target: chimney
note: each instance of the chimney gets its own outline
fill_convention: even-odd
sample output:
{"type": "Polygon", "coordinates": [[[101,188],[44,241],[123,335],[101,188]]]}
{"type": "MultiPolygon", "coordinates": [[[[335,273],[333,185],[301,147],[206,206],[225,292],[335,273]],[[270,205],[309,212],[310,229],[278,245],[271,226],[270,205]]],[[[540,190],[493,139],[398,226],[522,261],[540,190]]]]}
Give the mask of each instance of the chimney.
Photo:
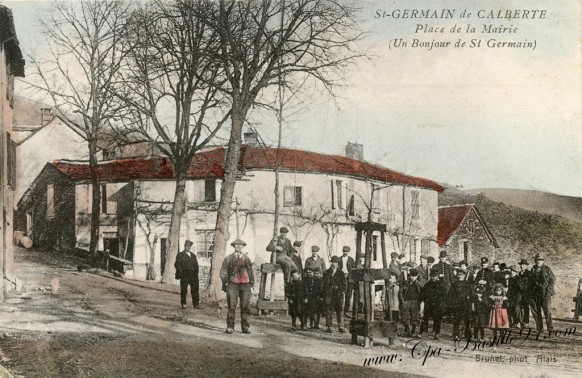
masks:
{"type": "Polygon", "coordinates": [[[49,124],[55,117],[52,108],[41,108],[41,126],[45,126],[49,124]]]}
{"type": "Polygon", "coordinates": [[[258,136],[259,135],[255,132],[245,132],[244,135],[244,144],[249,146],[256,147],[260,147],[258,136]]]}
{"type": "Polygon", "coordinates": [[[362,144],[347,142],[346,149],[346,156],[353,159],[358,160],[363,162],[364,160],[363,146],[362,144]]]}

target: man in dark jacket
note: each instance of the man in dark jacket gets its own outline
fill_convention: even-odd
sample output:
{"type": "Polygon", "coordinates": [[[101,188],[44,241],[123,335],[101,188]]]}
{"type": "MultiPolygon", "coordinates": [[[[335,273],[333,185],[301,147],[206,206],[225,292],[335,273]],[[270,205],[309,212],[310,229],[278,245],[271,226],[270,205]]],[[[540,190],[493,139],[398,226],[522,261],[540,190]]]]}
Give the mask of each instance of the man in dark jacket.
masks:
{"type": "Polygon", "coordinates": [[[529,286],[530,271],[526,267],[529,265],[526,259],[521,259],[518,263],[520,270],[518,273],[518,285],[519,285],[516,302],[516,311],[519,323],[519,327],[529,327],[530,299],[529,286]]]}
{"type": "Polygon", "coordinates": [[[417,269],[418,269],[419,275],[418,280],[422,287],[423,286],[429,281],[429,277],[428,256],[424,255],[423,254],[420,258],[420,264],[417,269]]]}
{"type": "Polygon", "coordinates": [[[346,291],[344,305],[344,310],[345,316],[349,316],[350,304],[352,296],[353,286],[352,270],[355,266],[355,261],[350,255],[349,257],[350,247],[345,245],[342,249],[342,255],[339,260],[338,268],[343,272],[346,280],[346,291]]]}
{"type": "Polygon", "coordinates": [[[193,308],[200,308],[199,301],[199,283],[198,279],[199,273],[199,267],[196,256],[191,250],[192,243],[190,240],[186,240],[184,246],[184,250],[178,254],[174,265],[176,270],[175,278],[180,280],[180,289],[181,307],[186,309],[186,301],[188,286],[190,286],[192,302],[193,308]]]}
{"type": "Polygon", "coordinates": [[[447,254],[445,250],[441,250],[439,256],[440,261],[432,267],[439,272],[439,279],[442,280],[448,292],[450,287],[453,282],[453,273],[451,265],[448,263],[446,261],[447,254]]]}
{"type": "Polygon", "coordinates": [[[471,332],[470,325],[472,306],[472,285],[466,280],[467,272],[463,269],[459,269],[457,272],[457,280],[452,284],[448,293],[450,309],[453,319],[453,336],[454,340],[459,340],[459,326],[462,321],[464,325],[464,336],[466,340],[471,339],[471,332]]]}
{"type": "Polygon", "coordinates": [[[294,250],[293,246],[291,242],[287,237],[289,230],[285,227],[280,227],[280,235],[276,238],[272,239],[266,248],[266,250],[276,254],[275,262],[281,266],[284,276],[284,282],[286,285],[290,280],[290,272],[299,269],[294,263],[291,257],[294,250]]]}
{"type": "Polygon", "coordinates": [[[254,275],[251,261],[241,250],[247,243],[237,238],[231,245],[236,249],[233,253],[224,258],[220,272],[220,277],[222,282],[223,288],[227,295],[228,310],[227,319],[227,328],[226,333],[231,334],[234,332],[235,314],[238,301],[240,298],[241,323],[242,333],[250,333],[250,327],[249,323],[250,313],[250,303],[254,281],[254,275]]]}
{"type": "Polygon", "coordinates": [[[420,299],[424,304],[424,311],[423,322],[419,333],[428,332],[428,323],[431,318],[433,321],[434,338],[438,341],[440,333],[441,323],[443,315],[443,304],[446,294],[446,288],[443,282],[439,278],[439,272],[435,269],[431,269],[430,274],[430,280],[422,287],[420,299]]]}
{"type": "Polygon", "coordinates": [[[322,310],[322,299],[323,295],[322,284],[322,280],[318,273],[316,278],[315,271],[310,268],[306,268],[306,272],[307,276],[304,280],[305,291],[307,296],[307,301],[304,314],[304,324],[307,324],[307,318],[309,321],[309,328],[315,329],[319,329],[319,323],[322,310]]]}
{"type": "Polygon", "coordinates": [[[401,286],[399,293],[399,298],[401,310],[399,315],[404,326],[405,336],[409,337],[418,338],[416,331],[418,321],[418,317],[420,309],[420,301],[421,286],[417,279],[418,277],[418,270],[411,267],[407,281],[401,286]],[[409,327],[411,326],[412,329],[411,333],[409,327]]]}
{"type": "Polygon", "coordinates": [[[333,312],[336,311],[338,328],[341,333],[347,332],[343,326],[343,301],[346,288],[346,282],[344,274],[338,268],[339,259],[336,255],[331,258],[331,267],[325,272],[323,282],[324,301],[326,310],[326,332],[332,333],[331,329],[333,312]]]}
{"type": "Polygon", "coordinates": [[[535,264],[532,268],[530,278],[530,288],[532,308],[532,314],[536,322],[536,328],[538,332],[542,332],[543,327],[542,309],[546,319],[547,331],[552,332],[553,330],[551,314],[551,298],[555,293],[554,288],[555,280],[555,276],[550,268],[544,264],[544,259],[542,255],[538,254],[534,257],[535,264]]]}
{"type": "Polygon", "coordinates": [[[489,266],[489,261],[487,257],[481,257],[481,269],[476,275],[473,284],[476,286],[481,286],[485,290],[483,296],[488,297],[491,292],[493,287],[495,283],[493,272],[489,269],[488,264],[489,266]]]}

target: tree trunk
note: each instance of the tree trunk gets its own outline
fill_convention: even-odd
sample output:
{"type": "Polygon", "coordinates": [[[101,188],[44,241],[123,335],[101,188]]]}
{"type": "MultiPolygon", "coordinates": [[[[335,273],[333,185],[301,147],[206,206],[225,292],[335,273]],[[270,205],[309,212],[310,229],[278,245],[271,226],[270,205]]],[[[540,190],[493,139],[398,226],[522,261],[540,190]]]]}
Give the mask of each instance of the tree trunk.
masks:
{"type": "Polygon", "coordinates": [[[184,175],[180,174],[176,178],[176,186],[173,206],[168,239],[168,244],[166,254],[166,263],[163,276],[162,277],[162,282],[167,283],[171,283],[175,281],[175,270],[174,263],[180,247],[180,238],[181,222],[185,212],[185,192],[186,180],[184,175]]]}
{"type": "Polygon", "coordinates": [[[90,242],[89,249],[90,255],[93,261],[96,261],[98,244],[100,231],[100,221],[101,199],[101,193],[100,178],[97,169],[97,147],[94,141],[89,141],[89,161],[92,185],[92,194],[91,217],[90,242]]]}
{"type": "Polygon", "coordinates": [[[211,300],[215,300],[222,297],[222,287],[220,277],[220,270],[222,262],[226,255],[226,249],[229,236],[229,220],[234,191],[242,141],[241,137],[244,120],[246,116],[246,110],[233,105],[231,135],[228,144],[226,155],[224,171],[224,178],[221,188],[221,196],[218,210],[215,235],[214,238],[214,250],[210,274],[210,279],[204,294],[211,300]]]}

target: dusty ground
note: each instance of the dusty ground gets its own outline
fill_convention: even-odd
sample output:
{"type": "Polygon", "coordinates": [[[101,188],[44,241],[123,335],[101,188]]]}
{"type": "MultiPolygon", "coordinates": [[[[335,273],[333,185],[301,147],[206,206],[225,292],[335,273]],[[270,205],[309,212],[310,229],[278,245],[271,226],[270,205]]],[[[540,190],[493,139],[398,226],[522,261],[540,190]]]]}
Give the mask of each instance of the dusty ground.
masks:
{"type": "MultiPolygon", "coordinates": [[[[289,333],[289,318],[285,316],[252,317],[252,335],[236,332],[232,335],[225,335],[225,319],[219,318],[215,305],[209,304],[204,310],[180,309],[177,288],[158,284],[139,283],[115,278],[106,274],[78,273],[75,268],[77,263],[72,257],[18,250],[15,257],[16,269],[29,286],[29,293],[8,300],[0,305],[0,363],[15,376],[36,377],[50,377],[93,376],[97,377],[270,376],[394,376],[396,372],[400,375],[457,376],[477,373],[481,376],[498,376],[501,372],[510,376],[580,376],[582,369],[582,328],[572,335],[560,335],[533,340],[533,336],[517,335],[510,344],[460,352],[448,338],[437,341],[427,337],[419,341],[425,342],[413,349],[414,342],[398,338],[398,349],[390,349],[385,346],[386,340],[376,340],[378,345],[368,349],[350,345],[350,335],[335,333],[330,335],[319,331],[289,333]],[[367,358],[395,355],[391,362],[384,362],[372,367],[361,366],[367,358]],[[501,358],[504,362],[479,362],[476,356],[501,358]],[[436,352],[423,363],[423,353],[428,347],[436,352]],[[552,362],[535,360],[541,353],[552,362]],[[524,361],[509,363],[512,357],[524,361]]],[[[555,327],[563,330],[577,326],[571,323],[556,321],[555,327]]],[[[450,335],[450,326],[445,325],[444,336],[450,335]]]]}

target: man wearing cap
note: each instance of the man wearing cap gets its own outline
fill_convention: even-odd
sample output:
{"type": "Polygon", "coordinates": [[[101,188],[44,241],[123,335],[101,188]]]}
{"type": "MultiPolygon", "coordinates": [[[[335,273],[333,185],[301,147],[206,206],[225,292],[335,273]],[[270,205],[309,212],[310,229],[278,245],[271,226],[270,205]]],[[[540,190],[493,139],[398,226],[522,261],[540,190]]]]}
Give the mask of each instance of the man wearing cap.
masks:
{"type": "Polygon", "coordinates": [[[332,319],[334,310],[336,313],[338,326],[338,330],[342,333],[347,332],[343,326],[343,301],[346,288],[346,282],[345,277],[339,268],[339,259],[336,255],[331,258],[331,267],[325,272],[323,282],[323,290],[326,313],[326,332],[331,333],[332,319]]]}
{"type": "Polygon", "coordinates": [[[313,270],[313,271],[318,270],[323,274],[326,270],[326,266],[325,262],[319,255],[320,248],[315,245],[311,247],[312,256],[306,259],[305,264],[305,269],[309,268],[313,270]]]}
{"type": "Polygon", "coordinates": [[[489,261],[487,257],[481,257],[481,270],[477,273],[475,277],[474,284],[483,287],[485,291],[484,296],[486,297],[490,294],[493,287],[495,283],[493,273],[488,267],[489,261]]]}
{"type": "Polygon", "coordinates": [[[448,294],[449,298],[450,309],[453,319],[453,337],[455,341],[460,339],[460,332],[459,328],[461,321],[464,326],[464,339],[467,340],[471,338],[471,330],[470,328],[472,296],[473,294],[472,285],[466,281],[467,271],[461,268],[458,269],[456,281],[451,286],[448,294]]]}
{"type": "Polygon", "coordinates": [[[298,272],[302,275],[303,275],[303,263],[301,258],[302,242],[300,241],[295,241],[293,244],[293,250],[290,256],[298,272]]]}
{"type": "Polygon", "coordinates": [[[431,269],[430,274],[430,280],[422,287],[420,299],[424,304],[424,308],[423,321],[421,326],[420,333],[428,332],[428,323],[431,318],[433,321],[434,338],[438,341],[440,335],[441,323],[443,315],[443,299],[446,295],[446,288],[444,285],[443,281],[439,280],[439,272],[435,269],[431,269]]]}
{"type": "Polygon", "coordinates": [[[401,271],[398,259],[399,257],[397,253],[392,251],[391,256],[391,261],[389,265],[389,269],[390,273],[394,273],[400,280],[401,275],[401,271]]]}
{"type": "Polygon", "coordinates": [[[419,282],[422,288],[425,285],[429,278],[428,257],[424,255],[423,254],[420,258],[420,265],[417,269],[419,274],[418,279],[419,282]]]}
{"type": "Polygon", "coordinates": [[[450,287],[453,282],[453,272],[450,264],[446,263],[447,254],[445,250],[441,250],[439,256],[439,262],[432,267],[439,272],[439,279],[442,280],[448,292],[450,287]]]}
{"type": "Polygon", "coordinates": [[[516,302],[516,311],[518,320],[520,327],[529,327],[530,301],[529,284],[530,272],[527,268],[529,262],[525,259],[520,259],[518,263],[519,267],[518,278],[518,290],[516,302]]]}
{"type": "Polygon", "coordinates": [[[555,293],[554,288],[555,280],[555,276],[550,268],[544,264],[545,262],[544,258],[541,254],[537,254],[534,258],[535,264],[532,268],[530,278],[530,289],[532,308],[532,314],[536,322],[536,328],[538,332],[542,332],[543,326],[542,309],[546,319],[547,331],[549,332],[553,331],[551,312],[551,298],[555,293]]]}
{"type": "Polygon", "coordinates": [[[435,258],[431,256],[430,255],[427,259],[428,266],[428,270],[430,271],[434,265],[435,261],[435,258]]]}
{"type": "Polygon", "coordinates": [[[290,240],[287,238],[288,230],[286,227],[280,227],[280,235],[276,238],[272,239],[268,246],[266,248],[267,251],[272,252],[276,254],[275,262],[280,265],[283,271],[285,279],[285,284],[290,281],[290,272],[293,270],[298,270],[290,256],[291,256],[294,250],[293,246],[290,240]]]}
{"type": "Polygon", "coordinates": [[[353,286],[353,282],[352,271],[355,266],[355,262],[353,258],[349,254],[350,250],[351,250],[349,246],[343,246],[342,251],[342,255],[339,262],[338,267],[344,274],[346,281],[346,290],[345,295],[344,312],[346,316],[349,316],[350,304],[352,296],[353,286]]]}
{"type": "Polygon", "coordinates": [[[399,292],[399,299],[401,307],[400,316],[404,326],[405,336],[409,337],[418,338],[416,331],[420,307],[420,301],[421,286],[417,279],[418,277],[418,271],[415,267],[410,269],[408,280],[403,284],[399,292]],[[411,333],[409,328],[411,326],[411,333]]]}
{"type": "Polygon", "coordinates": [[[188,286],[190,287],[193,308],[200,308],[199,301],[199,283],[198,279],[199,273],[199,267],[196,256],[191,250],[192,243],[190,240],[186,240],[184,246],[184,250],[177,254],[174,266],[176,270],[175,278],[180,280],[180,291],[181,307],[186,309],[186,301],[188,286]]]}
{"type": "Polygon", "coordinates": [[[240,298],[241,318],[241,327],[243,333],[250,333],[249,316],[250,318],[250,303],[254,281],[254,275],[251,260],[241,251],[247,243],[237,238],[231,245],[234,247],[235,251],[224,258],[220,272],[220,277],[222,282],[223,288],[227,295],[228,310],[227,321],[227,328],[226,333],[230,334],[234,332],[235,314],[238,301],[240,298]]]}

